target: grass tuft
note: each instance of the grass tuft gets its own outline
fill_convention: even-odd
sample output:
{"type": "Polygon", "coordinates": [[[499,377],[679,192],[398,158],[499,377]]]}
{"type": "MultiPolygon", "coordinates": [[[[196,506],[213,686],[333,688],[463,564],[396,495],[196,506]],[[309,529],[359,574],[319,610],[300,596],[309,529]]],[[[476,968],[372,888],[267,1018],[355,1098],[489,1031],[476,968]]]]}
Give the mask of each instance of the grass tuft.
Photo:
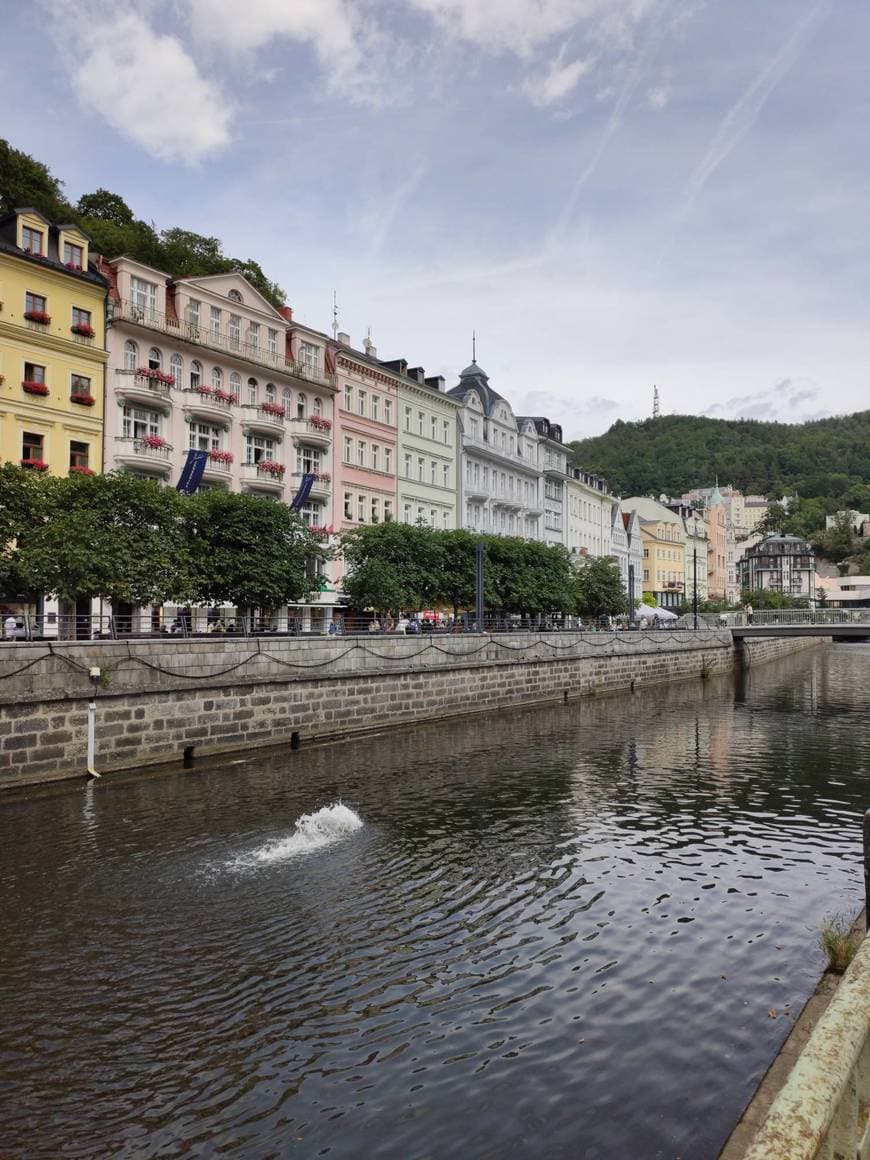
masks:
{"type": "Polygon", "coordinates": [[[837,915],[825,921],[821,931],[819,940],[821,948],[828,958],[828,968],[832,973],[842,974],[850,964],[860,944],[860,937],[851,933],[851,922],[843,916],[837,915]]]}

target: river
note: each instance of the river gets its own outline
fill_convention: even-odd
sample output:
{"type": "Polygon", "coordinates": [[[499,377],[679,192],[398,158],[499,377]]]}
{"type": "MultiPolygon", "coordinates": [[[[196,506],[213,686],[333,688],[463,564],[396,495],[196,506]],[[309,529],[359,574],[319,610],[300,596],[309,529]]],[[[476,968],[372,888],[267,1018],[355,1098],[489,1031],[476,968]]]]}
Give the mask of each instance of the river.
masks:
{"type": "Polygon", "coordinates": [[[824,967],[816,939],[824,917],[861,906],[860,817],[870,800],[870,646],[840,644],[757,668],[749,674],[391,732],[349,742],[171,773],[116,775],[93,785],[22,791],[0,798],[0,1154],[4,1157],[196,1157],[572,1158],[714,1158],[824,967]],[[300,831],[296,819],[324,810],[300,831]]]}

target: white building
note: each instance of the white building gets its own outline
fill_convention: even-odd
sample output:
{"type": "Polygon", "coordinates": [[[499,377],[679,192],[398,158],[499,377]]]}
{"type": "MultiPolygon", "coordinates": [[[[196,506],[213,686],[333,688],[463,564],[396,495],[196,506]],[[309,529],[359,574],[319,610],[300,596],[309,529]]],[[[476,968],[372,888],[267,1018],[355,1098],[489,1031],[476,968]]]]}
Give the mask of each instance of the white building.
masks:
{"type": "Polygon", "coordinates": [[[565,545],[567,512],[566,495],[566,484],[568,480],[568,453],[563,444],[561,426],[551,423],[546,417],[518,417],[517,421],[520,432],[527,437],[530,445],[533,440],[537,439],[537,461],[543,480],[544,523],[543,536],[546,543],[552,545],[565,545]]]}
{"type": "Polygon", "coordinates": [[[612,555],[613,508],[617,500],[609,490],[606,479],[575,467],[566,483],[567,503],[566,546],[573,557],[586,556],[607,557],[612,555]]]}
{"type": "Polygon", "coordinates": [[[623,510],[621,501],[617,500],[612,507],[611,544],[610,556],[618,567],[626,592],[632,594],[635,604],[641,600],[643,591],[643,561],[644,557],[640,521],[635,510],[623,510]]]}

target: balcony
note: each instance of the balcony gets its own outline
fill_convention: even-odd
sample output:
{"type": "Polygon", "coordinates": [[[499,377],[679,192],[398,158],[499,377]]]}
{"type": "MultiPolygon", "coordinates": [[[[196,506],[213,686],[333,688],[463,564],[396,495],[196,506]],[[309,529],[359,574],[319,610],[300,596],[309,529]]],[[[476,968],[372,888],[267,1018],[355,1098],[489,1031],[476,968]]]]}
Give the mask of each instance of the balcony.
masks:
{"type": "Polygon", "coordinates": [[[184,401],[182,405],[185,414],[201,416],[221,426],[228,427],[232,421],[232,404],[230,400],[232,396],[219,397],[211,387],[201,390],[187,388],[183,391],[184,401]]]}
{"type": "Polygon", "coordinates": [[[141,403],[148,407],[157,408],[168,414],[172,406],[171,393],[171,386],[166,383],[151,379],[134,371],[118,370],[116,374],[116,394],[127,401],[141,403]]]}
{"type": "MultiPolygon", "coordinates": [[[[329,473],[317,472],[310,493],[311,499],[328,499],[331,494],[331,476],[329,473]]],[[[294,494],[298,491],[305,473],[297,471],[292,474],[292,483],[294,494]]]]}
{"type": "Polygon", "coordinates": [[[273,468],[268,468],[262,465],[269,461],[262,461],[258,463],[249,462],[241,465],[240,470],[241,481],[247,490],[262,491],[277,495],[282,495],[284,491],[284,470],[277,471],[273,468]]]}
{"type": "Polygon", "coordinates": [[[252,363],[289,375],[326,387],[333,387],[335,376],[287,359],[283,351],[273,351],[243,341],[242,337],[214,330],[190,320],[178,319],[134,304],[127,300],[112,299],[109,303],[110,318],[115,321],[123,320],[168,336],[176,342],[187,342],[225,353],[227,357],[252,363]]]}
{"type": "Polygon", "coordinates": [[[232,467],[233,459],[231,453],[218,451],[209,453],[203,473],[203,479],[209,482],[219,483],[227,485],[232,481],[232,467]]]}
{"type": "Polygon", "coordinates": [[[167,476],[171,469],[171,457],[173,448],[170,444],[156,441],[156,437],[143,437],[115,437],[115,462],[120,465],[133,466],[151,473],[167,476]]]}
{"type": "Polygon", "coordinates": [[[293,438],[299,443],[327,449],[331,446],[332,440],[331,421],[315,417],[303,419],[290,417],[287,421],[293,438]]]}
{"type": "Polygon", "coordinates": [[[262,431],[268,434],[283,436],[285,429],[285,421],[283,409],[276,407],[280,414],[269,409],[276,405],[268,404],[242,404],[242,422],[245,427],[256,430],[262,431]]]}

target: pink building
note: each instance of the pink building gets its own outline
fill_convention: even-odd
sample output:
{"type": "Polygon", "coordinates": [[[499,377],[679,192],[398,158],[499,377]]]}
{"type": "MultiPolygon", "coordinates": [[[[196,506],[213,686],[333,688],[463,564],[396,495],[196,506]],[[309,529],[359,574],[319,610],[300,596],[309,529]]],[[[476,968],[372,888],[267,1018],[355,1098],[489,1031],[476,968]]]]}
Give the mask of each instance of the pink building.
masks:
{"type": "MultiPolygon", "coordinates": [[[[103,264],[113,286],[110,290],[104,460],[106,470],[122,470],[176,485],[190,448],[209,452],[201,486],[250,492],[263,498],[290,504],[306,471],[318,476],[301,516],[310,525],[326,529],[330,525],[333,502],[332,471],[335,382],[328,365],[325,338],[293,323],[290,309],[276,310],[241,274],[231,273],[177,280],[127,257],[103,264]]],[[[335,600],[327,579],[319,596],[301,609],[305,627],[325,623],[335,600]]]]}

